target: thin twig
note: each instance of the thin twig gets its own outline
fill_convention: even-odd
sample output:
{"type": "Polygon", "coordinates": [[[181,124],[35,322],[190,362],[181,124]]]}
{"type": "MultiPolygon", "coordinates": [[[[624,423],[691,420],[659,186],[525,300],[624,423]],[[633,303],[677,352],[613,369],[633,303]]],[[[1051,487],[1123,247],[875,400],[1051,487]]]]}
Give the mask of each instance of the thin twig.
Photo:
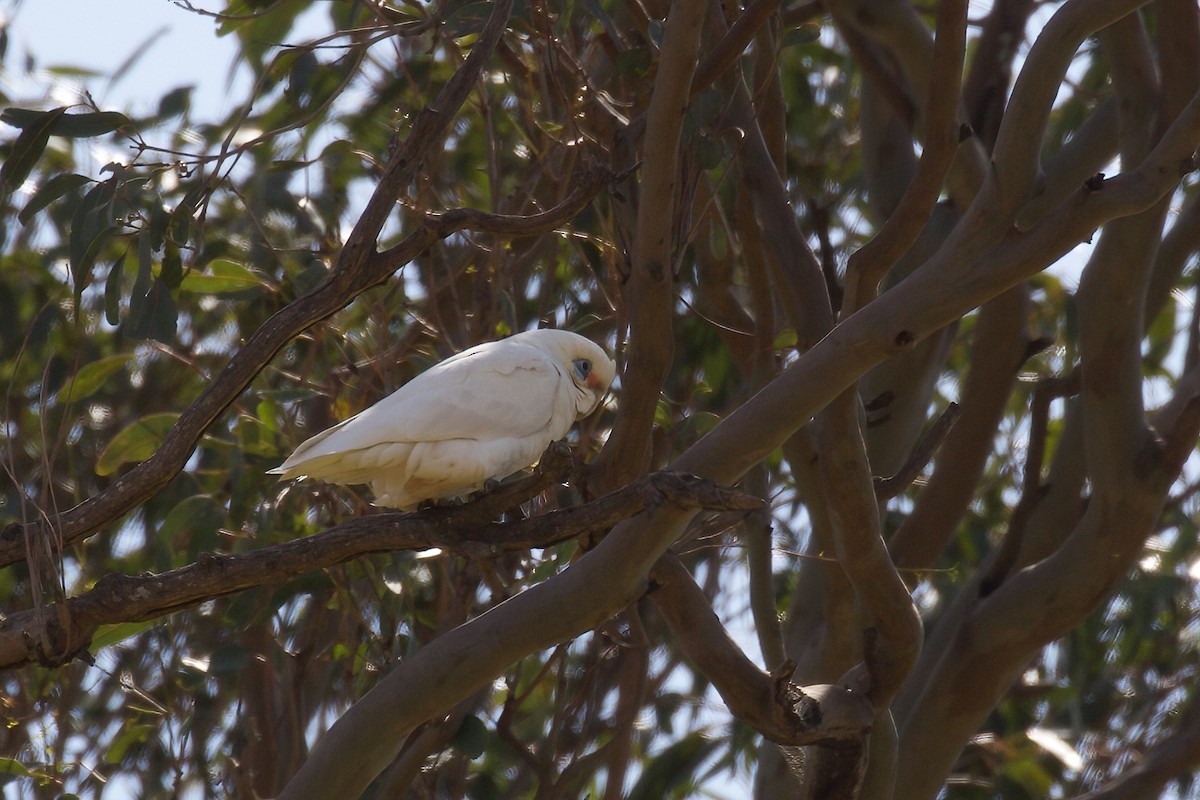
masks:
{"type": "Polygon", "coordinates": [[[952,401],[922,438],[907,461],[896,474],[890,477],[874,479],[876,497],[879,502],[884,502],[896,496],[911,484],[918,477],[935,455],[961,413],[961,407],[952,401]]]}

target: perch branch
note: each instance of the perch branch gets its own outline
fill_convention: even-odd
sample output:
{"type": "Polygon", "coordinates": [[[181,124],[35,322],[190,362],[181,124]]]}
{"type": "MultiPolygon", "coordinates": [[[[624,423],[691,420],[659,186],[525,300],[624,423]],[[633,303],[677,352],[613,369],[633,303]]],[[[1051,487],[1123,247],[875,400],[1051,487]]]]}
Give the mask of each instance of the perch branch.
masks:
{"type": "Polygon", "coordinates": [[[237,555],[204,554],[194,563],[158,574],[128,575],[111,573],[101,578],[91,590],[38,611],[24,611],[0,621],[0,669],[34,662],[53,667],[82,656],[100,625],[152,619],[212,599],[256,587],[278,585],[302,573],[319,570],[372,553],[439,547],[454,550],[497,552],[543,548],[586,533],[597,532],[646,509],[668,504],[682,508],[758,510],[763,501],[691,476],[663,472],[647,474],[622,489],[592,502],[512,522],[480,522],[482,515],[498,507],[512,507],[555,482],[555,472],[537,473],[518,488],[456,508],[435,508],[416,513],[387,512],[360,517],[308,537],[237,555]]]}

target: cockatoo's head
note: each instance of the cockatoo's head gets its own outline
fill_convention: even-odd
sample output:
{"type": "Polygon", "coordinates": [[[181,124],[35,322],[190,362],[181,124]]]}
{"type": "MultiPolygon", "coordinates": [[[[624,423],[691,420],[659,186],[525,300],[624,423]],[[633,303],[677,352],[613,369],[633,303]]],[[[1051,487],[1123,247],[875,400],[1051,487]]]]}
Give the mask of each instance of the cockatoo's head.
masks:
{"type": "Polygon", "coordinates": [[[571,380],[575,391],[577,419],[582,419],[594,411],[603,399],[615,377],[616,368],[615,363],[602,348],[588,338],[566,331],[551,329],[542,329],[518,335],[528,338],[528,343],[550,354],[571,380]]]}

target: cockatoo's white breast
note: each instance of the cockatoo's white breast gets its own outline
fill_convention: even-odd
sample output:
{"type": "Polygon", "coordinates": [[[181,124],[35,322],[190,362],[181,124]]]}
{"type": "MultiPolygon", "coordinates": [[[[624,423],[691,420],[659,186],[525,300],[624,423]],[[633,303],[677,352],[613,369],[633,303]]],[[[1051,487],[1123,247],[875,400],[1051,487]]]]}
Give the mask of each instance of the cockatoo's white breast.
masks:
{"type": "Polygon", "coordinates": [[[307,440],[279,467],[270,471],[288,479],[303,476],[344,484],[370,483],[379,505],[409,509],[426,500],[459,496],[480,489],[487,480],[501,478],[533,463],[550,442],[563,438],[575,421],[590,413],[599,403],[614,378],[615,365],[598,345],[583,337],[565,331],[539,330],[476,346],[438,364],[365,411],[307,440]]]}

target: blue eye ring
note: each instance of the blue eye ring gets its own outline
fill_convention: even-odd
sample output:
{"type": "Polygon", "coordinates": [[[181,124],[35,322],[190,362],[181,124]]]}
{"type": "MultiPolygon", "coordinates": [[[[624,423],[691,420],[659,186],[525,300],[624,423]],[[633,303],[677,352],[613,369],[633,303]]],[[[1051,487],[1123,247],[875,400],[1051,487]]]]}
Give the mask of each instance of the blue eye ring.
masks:
{"type": "Polygon", "coordinates": [[[576,375],[582,380],[586,380],[592,370],[592,365],[589,359],[577,359],[572,362],[573,369],[576,375]]]}

